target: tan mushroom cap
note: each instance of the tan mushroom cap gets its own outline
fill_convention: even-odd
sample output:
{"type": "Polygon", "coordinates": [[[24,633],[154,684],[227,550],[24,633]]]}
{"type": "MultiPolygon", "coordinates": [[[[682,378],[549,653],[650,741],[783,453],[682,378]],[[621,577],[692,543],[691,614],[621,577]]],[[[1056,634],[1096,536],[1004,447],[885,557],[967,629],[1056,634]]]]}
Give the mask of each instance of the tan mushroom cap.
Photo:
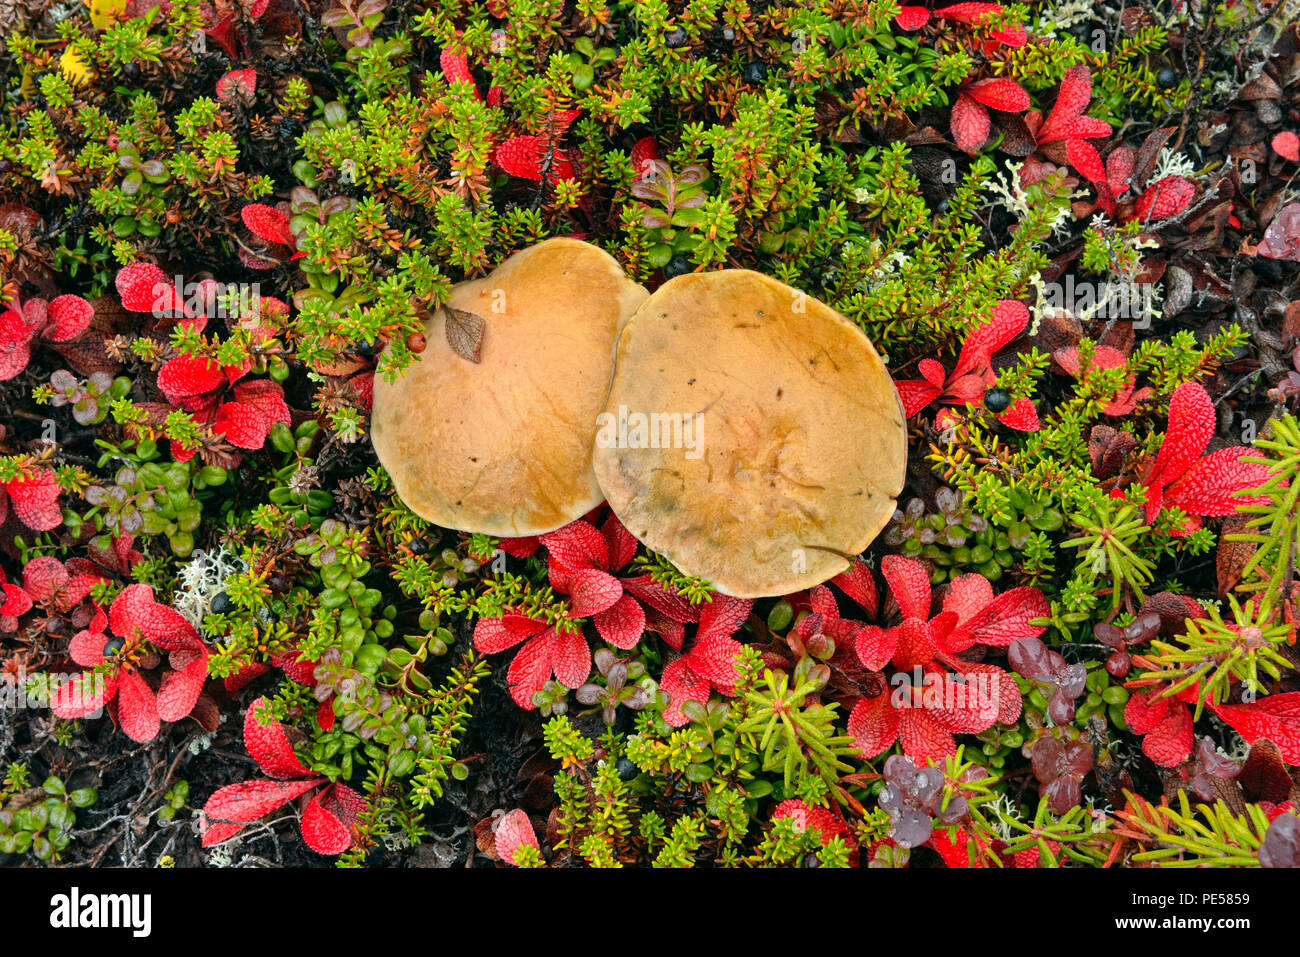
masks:
{"type": "Polygon", "coordinates": [[[459,356],[447,342],[445,309],[439,308],[426,326],[427,347],[418,360],[393,385],[376,376],[371,431],[373,445],[403,501],[419,516],[446,528],[509,537],[543,534],[582,516],[604,500],[590,465],[597,417],[610,383],[615,340],[622,326],[649,293],[626,276],[617,261],[598,247],[571,238],[550,239],[511,256],[488,276],[456,285],[447,302],[452,308],[479,315],[487,322],[478,364],[459,356]]]}
{"type": "Polygon", "coordinates": [[[722,594],[750,598],[782,595],[820,583],[848,568],[848,557],[863,551],[890,519],[903,484],[906,460],[906,424],[897,391],[876,350],[858,328],[831,308],[769,277],[746,269],[685,275],[667,282],[640,307],[619,338],[614,377],[605,409],[608,431],[598,436],[594,459],[597,478],[615,514],[639,540],[670,559],[683,573],[708,579],[722,594]],[[668,417],[638,433],[636,426],[655,413],[668,417]],[[683,426],[665,442],[664,422],[683,426]],[[656,441],[675,447],[639,447],[656,441]]]}

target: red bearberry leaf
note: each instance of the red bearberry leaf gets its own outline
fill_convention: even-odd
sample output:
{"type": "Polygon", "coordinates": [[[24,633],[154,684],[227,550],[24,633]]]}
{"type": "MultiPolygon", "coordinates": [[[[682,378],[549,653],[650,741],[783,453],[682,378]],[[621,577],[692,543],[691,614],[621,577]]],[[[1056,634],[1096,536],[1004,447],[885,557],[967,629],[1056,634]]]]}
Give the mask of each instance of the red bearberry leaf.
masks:
{"type": "Polygon", "coordinates": [[[977,371],[989,365],[993,355],[1019,335],[1029,323],[1029,310],[1023,303],[1013,300],[1000,300],[994,308],[991,317],[968,332],[950,379],[954,380],[967,373],[977,371]]]}
{"type": "Polygon", "coordinates": [[[585,569],[598,569],[606,572],[610,569],[609,550],[605,537],[592,524],[580,519],[553,532],[540,536],[541,542],[548,550],[548,564],[569,575],[585,569]]]}
{"type": "Polygon", "coordinates": [[[1056,103],[1038,133],[1037,139],[1040,144],[1064,138],[1068,134],[1064,132],[1070,122],[1084,113],[1091,101],[1091,92],[1092,84],[1090,70],[1084,65],[1076,65],[1067,71],[1061,82],[1056,103]]]}
{"type": "Polygon", "coordinates": [[[895,382],[906,417],[910,418],[916,415],[932,402],[939,397],[943,389],[923,380],[904,380],[895,382]]]}
{"type": "Polygon", "coordinates": [[[25,369],[30,359],[30,342],[33,332],[26,323],[21,313],[13,309],[8,309],[0,313],[0,381],[6,381],[15,377],[25,369]]]}
{"type": "Polygon", "coordinates": [[[894,555],[887,555],[882,559],[881,566],[882,573],[899,608],[905,618],[928,620],[932,596],[929,576],[924,566],[915,559],[894,555]]]}
{"type": "Polygon", "coordinates": [[[86,672],[68,680],[60,686],[51,703],[51,711],[57,716],[66,720],[74,720],[102,710],[106,702],[116,694],[119,686],[119,676],[115,675],[107,676],[86,672]]]}
{"type": "Polygon", "coordinates": [[[655,582],[650,574],[621,579],[624,589],[655,610],[675,622],[684,623],[697,621],[699,612],[677,592],[667,590],[661,585],[655,582]]]}
{"type": "MultiPolygon", "coordinates": [[[[934,660],[937,645],[930,623],[921,618],[910,617],[904,619],[897,627],[897,644],[893,658],[895,667],[904,671],[928,664],[934,660]]],[[[944,622],[949,622],[956,616],[951,616],[944,622]]]]}
{"type": "Polygon", "coordinates": [[[304,793],[320,785],[326,779],[316,777],[294,781],[252,780],[226,786],[213,793],[203,808],[200,823],[203,847],[213,846],[231,838],[241,831],[246,824],[257,820],[287,804],[304,793]]]}
{"type": "Polygon", "coordinates": [[[216,91],[218,98],[238,97],[251,100],[255,93],[257,82],[257,76],[254,68],[233,69],[217,80],[216,91]]]}
{"type": "MultiPolygon", "coordinates": [[[[1196,461],[1212,438],[1216,427],[1216,419],[1213,403],[1205,389],[1197,383],[1185,383],[1177,388],[1170,399],[1166,434],[1147,480],[1148,487],[1162,489],[1183,476],[1196,461]]],[[[1159,507],[1158,503],[1147,502],[1147,516],[1150,521],[1159,507]]]]}
{"type": "Polygon", "coordinates": [[[1275,135],[1271,142],[1272,149],[1280,156],[1292,162],[1300,162],[1300,139],[1295,132],[1284,131],[1275,135]]]}
{"type": "Polygon", "coordinates": [[[58,503],[60,492],[54,471],[42,468],[35,476],[21,476],[5,484],[14,513],[23,524],[35,531],[49,531],[62,524],[62,513],[58,503]]]}
{"type": "Polygon", "coordinates": [[[203,689],[208,673],[207,659],[205,655],[196,659],[179,671],[172,671],[164,679],[157,695],[157,713],[162,720],[172,722],[180,721],[192,712],[203,689]]]}
{"type": "Polygon", "coordinates": [[[964,91],[966,95],[988,108],[1006,112],[1020,112],[1028,109],[1030,105],[1030,96],[1015,80],[1005,78],[990,78],[978,81],[965,87],[964,91]]]}
{"type": "Polygon", "coordinates": [[[1249,704],[1230,704],[1212,708],[1216,715],[1241,735],[1249,745],[1265,737],[1276,744],[1284,760],[1291,765],[1300,765],[1300,692],[1288,692],[1283,694],[1271,695],[1249,704]]]}
{"type": "Polygon", "coordinates": [[[703,642],[712,639],[731,636],[739,629],[749,615],[753,604],[752,600],[715,594],[710,601],[701,607],[697,635],[697,642],[703,642]]]}
{"type": "Polygon", "coordinates": [[[874,698],[864,698],[858,701],[850,714],[847,724],[847,731],[854,739],[853,743],[863,758],[875,757],[890,747],[899,736],[899,723],[898,714],[890,703],[890,694],[886,692],[874,698]]]}
{"type": "Polygon", "coordinates": [[[257,450],[263,447],[273,422],[258,408],[238,402],[225,402],[218,407],[212,427],[215,432],[223,436],[234,446],[245,449],[257,450]]]}
{"type": "Polygon", "coordinates": [[[935,721],[927,710],[919,708],[906,708],[898,712],[898,736],[904,753],[909,756],[921,758],[940,758],[955,753],[956,743],[952,733],[935,721]]]}
{"type": "Polygon", "coordinates": [[[855,651],[863,667],[871,671],[882,671],[885,665],[893,659],[898,645],[898,628],[883,629],[873,625],[866,625],[859,632],[854,641],[855,651]]]}
{"type": "Polygon", "coordinates": [[[921,28],[929,21],[930,11],[925,6],[901,6],[894,19],[896,24],[902,29],[908,31],[913,31],[921,28]]]}
{"type": "Polygon", "coordinates": [[[122,731],[134,741],[141,743],[151,740],[159,734],[160,720],[154,693],[137,671],[131,670],[121,675],[117,696],[119,723],[122,731]]]}
{"type": "Polygon", "coordinates": [[[263,240],[292,248],[296,245],[287,215],[275,207],[255,203],[246,205],[241,210],[241,217],[245,226],[255,235],[263,240]]]}
{"type": "Polygon", "coordinates": [[[534,181],[542,180],[541,165],[545,148],[544,142],[540,137],[531,135],[520,135],[512,138],[501,144],[495,152],[495,162],[509,175],[534,181]]]}
{"type": "MultiPolygon", "coordinates": [[[[21,616],[33,607],[32,599],[24,589],[16,585],[6,583],[2,585],[4,601],[0,606],[0,616],[21,616]]],[[[0,572],[0,578],[4,577],[0,572]]]]}
{"type": "Polygon", "coordinates": [[[88,301],[78,295],[61,295],[48,304],[47,324],[42,337],[51,342],[67,342],[82,334],[87,329],[94,314],[94,308],[88,301]]]}
{"type": "Polygon", "coordinates": [[[1000,422],[1010,428],[1025,432],[1035,432],[1039,430],[1040,424],[1035,405],[1030,399],[1022,397],[1016,400],[1009,409],[997,416],[1000,422]]]}
{"type": "Polygon", "coordinates": [[[35,602],[47,605],[54,605],[60,591],[66,588],[69,578],[65,565],[58,559],[51,556],[39,556],[30,560],[23,569],[23,588],[35,602]]]}
{"type": "Polygon", "coordinates": [[[215,359],[188,355],[182,355],[169,360],[159,369],[157,385],[170,403],[179,404],[185,400],[204,395],[225,387],[228,383],[228,377],[222,366],[215,359]]]}
{"type": "Polygon", "coordinates": [[[870,568],[860,559],[855,558],[850,563],[850,568],[830,580],[866,611],[869,617],[875,617],[878,609],[878,596],[875,581],[870,568]]]}
{"type": "Polygon", "coordinates": [[[1191,752],[1194,746],[1194,734],[1190,708],[1180,703],[1172,705],[1166,718],[1144,736],[1141,749],[1153,762],[1162,767],[1172,767],[1182,762],[1191,752]]]}
{"type": "Polygon", "coordinates": [[[260,411],[271,423],[290,423],[291,415],[285,399],[283,389],[278,383],[268,379],[259,379],[237,384],[233,387],[233,396],[236,402],[260,411]]]}
{"type": "Polygon", "coordinates": [[[198,642],[198,635],[188,621],[171,607],[154,601],[151,587],[143,584],[135,584],[125,587],[114,600],[109,610],[108,619],[112,633],[125,638],[133,635],[137,629],[146,639],[167,650],[172,650],[198,642]]]}
{"type": "Polygon", "coordinates": [[[1149,691],[1132,694],[1125,708],[1125,722],[1133,733],[1141,735],[1149,733],[1167,717],[1172,701],[1167,697],[1157,697],[1157,692],[1149,691]]]}
{"type": "Polygon", "coordinates": [[[581,686],[590,674],[592,662],[591,652],[586,639],[580,631],[566,633],[556,632],[551,641],[551,650],[552,668],[557,680],[568,688],[575,689],[581,686]]]}
{"type": "Polygon", "coordinates": [[[615,604],[623,594],[622,584],[615,578],[604,571],[597,569],[583,569],[573,574],[570,580],[570,608],[574,617],[586,617],[605,610],[615,604]]]}
{"type": "Polygon", "coordinates": [[[325,788],[312,797],[304,810],[301,822],[301,833],[306,844],[314,851],[323,855],[337,855],[347,850],[352,845],[352,837],[348,827],[330,810],[325,807],[325,797],[331,788],[325,788]]]}
{"type": "Polygon", "coordinates": [[[115,280],[115,285],[125,309],[135,312],[162,313],[183,310],[183,304],[170,278],[156,265],[146,262],[139,262],[128,265],[119,271],[115,280]]]}
{"type": "Polygon", "coordinates": [[[958,148],[968,153],[974,152],[982,147],[988,138],[990,123],[990,118],[986,108],[964,92],[960,92],[951,110],[950,127],[954,142],[958,148]]]}
{"type": "Polygon", "coordinates": [[[526,642],[515,656],[507,672],[507,682],[511,696],[517,705],[525,710],[533,710],[537,707],[531,699],[552,675],[552,660],[551,647],[554,633],[548,630],[526,642]]]}
{"type": "MultiPolygon", "coordinates": [[[[507,628],[502,617],[484,617],[476,623],[473,636],[475,648],[482,653],[489,654],[499,653],[513,647],[532,635],[520,631],[507,628]]],[[[529,618],[538,626],[535,634],[546,628],[546,623],[529,618]]]]}
{"type": "Polygon", "coordinates": [[[736,682],[735,659],[742,649],[740,643],[728,637],[712,634],[696,642],[686,659],[689,668],[698,676],[722,692],[729,694],[733,692],[736,682]]]}
{"type": "Polygon", "coordinates": [[[688,723],[688,719],[681,709],[685,701],[693,700],[702,704],[707,702],[712,689],[707,679],[692,670],[686,658],[682,658],[664,667],[659,687],[669,697],[669,703],[662,713],[664,719],[671,727],[681,727],[688,723]]]}
{"type": "Polygon", "coordinates": [[[1134,219],[1143,223],[1163,220],[1177,215],[1185,210],[1191,202],[1196,192],[1195,184],[1184,177],[1175,175],[1166,177],[1149,186],[1138,199],[1134,206],[1134,219]]]}
{"type": "Polygon", "coordinates": [[[312,776],[311,770],[305,767],[297,757],[289,740],[284,727],[279,721],[272,718],[268,724],[262,724],[257,717],[265,710],[266,697],[260,697],[249,706],[245,715],[244,726],[244,747],[268,776],[277,779],[286,779],[312,776]]]}
{"type": "Polygon", "coordinates": [[[1268,500],[1265,496],[1237,494],[1260,488],[1270,477],[1270,466],[1259,462],[1244,461],[1248,457],[1259,454],[1250,448],[1234,447],[1220,450],[1200,459],[1180,478],[1165,490],[1163,501],[1165,507],[1178,508],[1193,516],[1224,516],[1233,514],[1239,506],[1250,506],[1266,504],[1268,500]]]}
{"type": "Polygon", "coordinates": [[[646,616],[645,611],[638,601],[630,594],[623,594],[613,605],[593,616],[593,623],[603,639],[614,646],[625,650],[633,648],[640,640],[646,629],[646,616]]]}
{"type": "Polygon", "coordinates": [[[473,76],[468,66],[467,59],[465,53],[446,46],[440,53],[440,67],[444,76],[449,84],[466,83],[472,87],[476,97],[483,99],[475,84],[473,76]]]}
{"type": "Polygon", "coordinates": [[[934,17],[970,24],[978,23],[988,16],[1002,12],[1003,8],[1001,4],[989,2],[962,2],[934,10],[934,17]]]}
{"type": "Polygon", "coordinates": [[[493,831],[496,851],[501,860],[512,865],[517,864],[517,855],[523,846],[529,846],[541,851],[532,823],[523,809],[515,809],[503,815],[493,824],[493,831]]]}
{"type": "Polygon", "coordinates": [[[1084,140],[1076,138],[1068,138],[1066,142],[1067,159],[1073,167],[1093,184],[1105,184],[1106,171],[1103,163],[1096,149],[1084,140]]]}
{"type": "Polygon", "coordinates": [[[606,541],[609,558],[608,570],[613,571],[623,568],[631,562],[635,555],[639,543],[612,512],[600,529],[606,541]]]}

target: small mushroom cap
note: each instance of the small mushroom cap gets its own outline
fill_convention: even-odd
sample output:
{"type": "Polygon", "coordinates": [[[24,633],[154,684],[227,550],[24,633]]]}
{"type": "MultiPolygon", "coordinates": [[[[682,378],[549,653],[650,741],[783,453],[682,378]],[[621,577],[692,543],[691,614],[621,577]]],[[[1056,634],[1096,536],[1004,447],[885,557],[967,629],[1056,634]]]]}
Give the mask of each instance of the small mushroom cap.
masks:
{"type": "Polygon", "coordinates": [[[826,305],[762,274],[743,269],[684,275],[667,282],[646,301],[627,324],[619,339],[614,376],[594,454],[596,476],[615,514],[639,540],[670,559],[683,573],[708,579],[721,594],[747,598],[775,596],[813,586],[848,568],[848,558],[864,550],[889,520],[904,481],[907,431],[898,393],[877,352],[861,330],[826,305]]]}
{"type": "Polygon", "coordinates": [[[557,237],[514,254],[486,277],[456,285],[446,305],[482,317],[486,324],[478,363],[462,357],[448,344],[446,310],[440,307],[426,324],[426,351],[394,384],[377,375],[370,437],[380,461],[391,475],[398,495],[413,512],[441,527],[513,538],[546,533],[582,516],[604,500],[590,465],[596,421],[610,382],[615,341],[622,326],[649,293],[627,277],[616,260],[593,244],[557,237]]]}

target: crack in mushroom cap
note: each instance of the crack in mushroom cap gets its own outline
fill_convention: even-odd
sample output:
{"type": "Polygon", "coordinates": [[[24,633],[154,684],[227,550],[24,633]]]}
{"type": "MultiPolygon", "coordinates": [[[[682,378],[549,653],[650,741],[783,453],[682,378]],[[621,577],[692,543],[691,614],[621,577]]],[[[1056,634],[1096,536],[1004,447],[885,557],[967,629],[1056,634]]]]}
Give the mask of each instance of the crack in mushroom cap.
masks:
{"type": "Polygon", "coordinates": [[[708,579],[721,594],[747,598],[777,596],[813,586],[848,568],[849,558],[865,549],[889,520],[904,483],[907,427],[898,393],[877,352],[861,330],[831,308],[767,276],[745,269],[679,276],[660,287],[631,318],[619,338],[614,375],[605,409],[611,423],[622,413],[628,424],[624,435],[616,425],[597,441],[594,457],[596,476],[615,514],[638,539],[673,562],[683,573],[708,579]],[[658,447],[633,447],[666,438],[662,429],[634,427],[657,413],[683,429],[658,447]]]}
{"type": "Polygon", "coordinates": [[[510,256],[488,276],[456,285],[446,304],[480,316],[487,322],[478,364],[460,357],[447,342],[444,310],[439,308],[426,325],[427,348],[394,384],[376,376],[370,437],[380,461],[391,475],[398,495],[414,513],[445,528],[509,537],[544,534],[582,516],[604,500],[590,465],[597,418],[610,382],[616,337],[627,320],[649,293],[626,276],[616,260],[597,246],[571,239],[555,237],[510,256]]]}

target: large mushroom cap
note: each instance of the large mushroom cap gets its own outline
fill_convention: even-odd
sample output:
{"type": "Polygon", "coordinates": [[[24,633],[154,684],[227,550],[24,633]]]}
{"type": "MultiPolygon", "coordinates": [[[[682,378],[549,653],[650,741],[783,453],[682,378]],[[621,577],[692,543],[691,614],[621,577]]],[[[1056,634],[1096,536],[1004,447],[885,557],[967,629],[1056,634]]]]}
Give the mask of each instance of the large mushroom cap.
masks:
{"type": "Polygon", "coordinates": [[[764,275],[744,269],[680,276],[663,285],[637,310],[619,338],[614,376],[594,454],[596,476],[615,514],[639,540],[667,557],[684,573],[709,579],[720,593],[746,598],[781,595],[819,583],[848,568],[848,557],[861,552],[888,522],[903,484],[906,459],[906,424],[896,389],[874,347],[859,329],[828,306],[764,275]]]}
{"type": "Polygon", "coordinates": [[[374,447],[403,501],[417,514],[442,527],[511,538],[549,532],[583,515],[604,499],[590,466],[596,421],[609,385],[615,340],[622,325],[649,294],[626,276],[617,262],[596,245],[557,237],[512,255],[487,277],[458,284],[445,305],[485,320],[478,363],[462,357],[448,342],[446,308],[439,308],[426,327],[427,346],[420,359],[392,384],[376,376],[371,433],[374,447]]]}

